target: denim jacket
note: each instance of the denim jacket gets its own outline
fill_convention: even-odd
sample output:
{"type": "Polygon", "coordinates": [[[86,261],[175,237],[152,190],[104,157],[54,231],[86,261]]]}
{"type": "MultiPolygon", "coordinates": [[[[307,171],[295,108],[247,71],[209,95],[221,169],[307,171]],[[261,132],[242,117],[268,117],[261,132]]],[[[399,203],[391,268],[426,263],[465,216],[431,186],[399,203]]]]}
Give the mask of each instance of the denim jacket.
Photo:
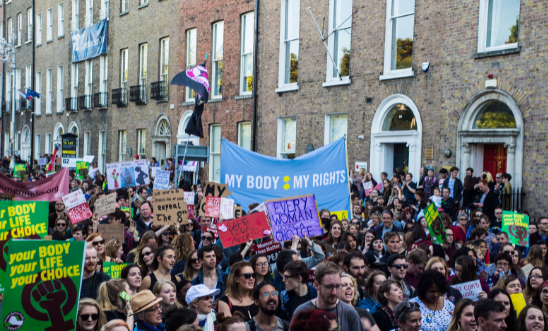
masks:
{"type": "MultiPolygon", "coordinates": [[[[226,286],[227,274],[220,273],[217,271],[218,275],[217,284],[216,283],[216,288],[220,290],[220,293],[216,296],[214,297],[219,298],[223,295],[223,294],[226,288],[226,286]]],[[[203,272],[203,268],[199,273],[198,275],[192,282],[193,285],[204,284],[203,279],[204,281],[203,272]]]]}

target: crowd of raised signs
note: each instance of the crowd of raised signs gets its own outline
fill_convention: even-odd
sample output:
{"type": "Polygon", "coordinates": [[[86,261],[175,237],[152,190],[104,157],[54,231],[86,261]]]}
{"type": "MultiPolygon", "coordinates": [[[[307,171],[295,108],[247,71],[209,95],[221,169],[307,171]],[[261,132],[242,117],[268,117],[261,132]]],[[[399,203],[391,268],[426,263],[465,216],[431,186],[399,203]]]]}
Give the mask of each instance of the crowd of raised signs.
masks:
{"type": "MultiPolygon", "coordinates": [[[[62,200],[50,203],[49,227],[52,240],[87,241],[76,330],[136,331],[177,330],[233,331],[254,330],[330,331],[341,330],[464,331],[545,330],[548,313],[548,281],[547,256],[548,218],[541,217],[529,223],[529,244],[523,247],[509,244],[509,234],[501,231],[502,211],[511,209],[503,194],[510,184],[511,175],[483,173],[477,178],[469,168],[463,183],[458,177],[459,169],[454,167],[449,170],[425,168],[419,179],[402,171],[394,171],[391,177],[384,172],[376,182],[369,172],[353,173],[349,184],[352,194],[352,217],[343,219],[325,209],[318,211],[324,235],[309,238],[293,236],[290,241],[282,242],[278,250],[262,249],[270,236],[227,248],[212,229],[212,218],[199,214],[187,222],[154,226],[153,178],[150,185],[110,191],[102,184],[100,171],[87,181],[70,180],[71,191],[82,189],[92,211],[97,200],[110,193],[117,192],[115,211],[102,217],[96,215],[73,225],[62,200]],[[446,239],[440,246],[431,239],[424,211],[431,201],[436,204],[445,228],[446,239]],[[124,224],[124,240],[114,239],[108,241],[98,232],[99,224],[124,224]],[[119,278],[112,279],[104,269],[108,262],[119,265],[119,278]]],[[[185,192],[194,192],[196,205],[204,198],[203,185],[182,182],[180,186],[185,192]]],[[[253,210],[263,201],[258,201],[243,210],[253,210]]],[[[220,224],[226,220],[221,216],[215,223],[220,224]]]]}

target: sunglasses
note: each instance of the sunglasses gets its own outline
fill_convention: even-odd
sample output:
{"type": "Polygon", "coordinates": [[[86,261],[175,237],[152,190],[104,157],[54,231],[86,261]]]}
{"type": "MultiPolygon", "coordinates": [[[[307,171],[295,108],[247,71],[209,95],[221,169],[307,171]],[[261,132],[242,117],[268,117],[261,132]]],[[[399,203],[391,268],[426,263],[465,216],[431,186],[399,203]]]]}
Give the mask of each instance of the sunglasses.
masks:
{"type": "Polygon", "coordinates": [[[252,279],[250,278],[256,279],[256,273],[243,273],[245,274],[241,274],[236,277],[238,277],[242,276],[246,279],[252,279]]]}
{"type": "Polygon", "coordinates": [[[148,256],[155,253],[151,252],[147,252],[142,254],[144,255],[142,256],[148,256]]]}
{"type": "Polygon", "coordinates": [[[161,234],[164,235],[170,236],[168,235],[172,234],[169,232],[165,232],[161,234]]]}
{"type": "Polygon", "coordinates": [[[151,308],[146,310],[143,311],[145,312],[155,312],[159,310],[161,312],[162,310],[162,306],[158,306],[158,307],[151,308]]]}
{"type": "Polygon", "coordinates": [[[57,223],[57,226],[66,226],[66,223],[57,223]]]}
{"type": "Polygon", "coordinates": [[[398,269],[404,268],[402,269],[406,269],[408,268],[408,264],[395,264],[391,266],[398,269]]]}
{"type": "Polygon", "coordinates": [[[199,261],[199,259],[197,258],[192,258],[194,259],[190,259],[191,263],[198,263],[199,261]]]}
{"type": "Polygon", "coordinates": [[[93,241],[92,244],[94,246],[96,246],[100,244],[102,245],[105,244],[105,240],[104,239],[100,241],[93,241]]]}
{"type": "Polygon", "coordinates": [[[90,316],[93,321],[97,321],[99,317],[99,314],[83,314],[79,317],[84,321],[85,321],[89,320],[90,316]]]}
{"type": "Polygon", "coordinates": [[[213,237],[207,236],[202,236],[201,239],[205,241],[205,240],[209,240],[208,241],[213,239],[213,237]]]}

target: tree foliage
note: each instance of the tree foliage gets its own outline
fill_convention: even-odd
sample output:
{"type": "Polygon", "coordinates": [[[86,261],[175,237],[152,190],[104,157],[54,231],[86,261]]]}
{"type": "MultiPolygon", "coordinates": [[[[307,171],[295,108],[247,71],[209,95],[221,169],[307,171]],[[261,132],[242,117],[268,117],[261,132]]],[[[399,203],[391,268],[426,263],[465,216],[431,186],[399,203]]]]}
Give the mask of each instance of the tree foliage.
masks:
{"type": "Polygon", "coordinates": [[[290,72],[289,83],[295,83],[297,82],[298,72],[298,57],[296,54],[292,53],[290,55],[290,72]]]}
{"type": "Polygon", "coordinates": [[[413,40],[409,38],[404,39],[398,38],[396,48],[397,46],[396,55],[396,69],[401,69],[410,68],[412,65],[412,60],[413,40]]]}
{"type": "Polygon", "coordinates": [[[341,60],[340,69],[340,76],[342,77],[347,76],[349,75],[350,61],[350,50],[346,48],[343,48],[343,54],[344,54],[341,60]]]}
{"type": "Polygon", "coordinates": [[[507,44],[515,43],[518,41],[519,25],[519,19],[516,19],[516,24],[511,27],[510,30],[510,35],[508,41],[504,43],[507,44]]]}

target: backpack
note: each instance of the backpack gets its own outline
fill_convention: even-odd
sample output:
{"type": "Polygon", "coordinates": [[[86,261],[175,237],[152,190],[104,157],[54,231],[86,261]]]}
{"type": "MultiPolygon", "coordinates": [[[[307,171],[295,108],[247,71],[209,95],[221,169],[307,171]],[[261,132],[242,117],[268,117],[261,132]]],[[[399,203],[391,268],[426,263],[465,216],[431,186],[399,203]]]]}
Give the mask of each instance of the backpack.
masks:
{"type": "MultiPolygon", "coordinates": [[[[256,331],[256,327],[255,323],[253,319],[250,320],[245,323],[249,326],[249,327],[251,331],[256,331]]],[[[283,327],[284,331],[289,331],[289,326],[290,326],[289,322],[282,319],[279,319],[282,321],[283,325],[283,327]]]]}

